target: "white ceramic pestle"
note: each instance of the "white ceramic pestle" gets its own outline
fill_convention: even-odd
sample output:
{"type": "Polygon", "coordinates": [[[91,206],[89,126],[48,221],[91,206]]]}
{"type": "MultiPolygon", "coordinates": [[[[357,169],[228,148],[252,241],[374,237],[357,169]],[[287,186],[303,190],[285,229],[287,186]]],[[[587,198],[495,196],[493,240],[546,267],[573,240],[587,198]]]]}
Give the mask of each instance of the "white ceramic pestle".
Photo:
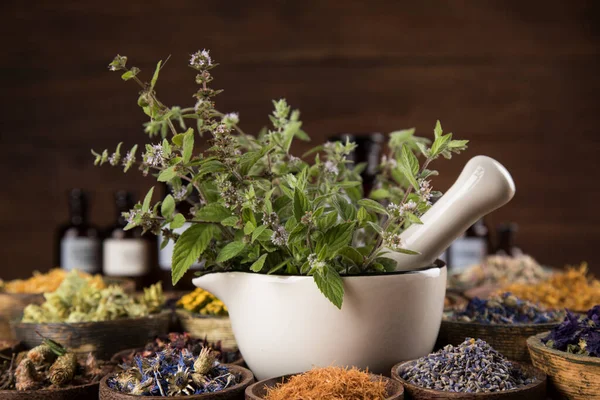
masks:
{"type": "Polygon", "coordinates": [[[454,240],[461,235],[480,218],[510,201],[516,192],[514,182],[510,174],[502,164],[487,156],[476,156],[469,161],[452,187],[421,217],[422,225],[414,224],[401,234],[403,247],[421,253],[417,255],[410,255],[394,252],[387,254],[397,262],[396,271],[411,270],[432,265],[436,258],[446,250],[454,240]]]}

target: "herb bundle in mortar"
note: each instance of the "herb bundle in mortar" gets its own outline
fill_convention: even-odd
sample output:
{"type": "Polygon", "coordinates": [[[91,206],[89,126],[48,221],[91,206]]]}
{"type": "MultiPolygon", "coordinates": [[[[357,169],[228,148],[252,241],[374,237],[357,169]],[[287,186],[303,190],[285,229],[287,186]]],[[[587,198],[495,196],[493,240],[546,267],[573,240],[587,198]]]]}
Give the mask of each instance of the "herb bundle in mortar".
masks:
{"type": "Polygon", "coordinates": [[[275,110],[269,117],[271,127],[263,129],[256,138],[240,129],[238,113],[222,113],[215,108],[214,97],[222,91],[210,88],[213,78],[212,71],[217,65],[206,49],[192,55],[188,65],[196,71],[196,103],[191,107],[167,106],[157,98],[156,86],[163,64],[159,62],[149,83],[140,80],[140,68],[127,66],[127,57],[118,55],[109,65],[109,70],[122,72],[122,79],[135,81],[142,88],[137,103],[151,119],[145,125],[145,131],[153,141],[144,146],[140,156],[136,145],[122,157],[120,144],[112,151],[92,152],[97,165],[123,166],[125,171],[135,165],[146,175],[151,174],[171,187],[171,194],[153,204],[153,189],[125,216],[129,222],[125,230],[138,226],[157,235],[162,233],[166,244],[171,240],[175,242],[172,263],[172,278],[174,285],[194,263],[204,259],[205,271],[242,271],[262,273],[312,276],[321,292],[340,309],[345,291],[341,275],[385,272],[394,270],[396,263],[387,256],[390,250],[415,255],[401,240],[400,233],[413,224],[421,223],[420,216],[430,208],[432,198],[442,194],[432,191],[430,178],[438,173],[428,167],[439,157],[449,158],[465,149],[468,141],[454,139],[451,133],[444,134],[439,120],[434,128],[434,143],[414,135],[414,128],[390,133],[389,151],[380,164],[374,189],[368,198],[363,198],[360,174],[365,165],[353,165],[347,156],[357,147],[354,143],[327,143],[308,152],[303,157],[314,156],[314,162],[309,164],[291,152],[294,139],[309,141],[309,136],[302,129],[299,111],[291,108],[284,99],[273,102],[275,110]],[[208,136],[208,149],[202,153],[195,152],[194,143],[204,135],[208,136]],[[175,211],[178,202],[190,202],[191,217],[175,211]],[[173,231],[187,222],[193,225],[180,235],[173,231]]]}
{"type": "Polygon", "coordinates": [[[400,377],[412,384],[421,387],[440,391],[474,393],[491,392],[499,392],[518,388],[533,383],[536,378],[527,376],[521,369],[515,366],[502,355],[481,339],[467,338],[464,342],[457,346],[448,345],[436,352],[421,358],[406,366],[399,373],[400,377]]]}

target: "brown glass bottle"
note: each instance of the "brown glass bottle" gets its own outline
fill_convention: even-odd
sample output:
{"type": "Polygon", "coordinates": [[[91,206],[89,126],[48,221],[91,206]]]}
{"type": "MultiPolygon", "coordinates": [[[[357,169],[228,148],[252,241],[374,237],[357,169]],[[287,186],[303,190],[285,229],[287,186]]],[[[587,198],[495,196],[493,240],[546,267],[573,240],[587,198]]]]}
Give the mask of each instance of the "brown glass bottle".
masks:
{"type": "Polygon", "coordinates": [[[522,252],[515,244],[515,240],[516,234],[518,230],[518,225],[514,223],[503,223],[498,226],[496,230],[497,238],[497,246],[495,250],[495,253],[503,255],[507,255],[513,257],[522,254],[522,252]]]}
{"type": "Polygon", "coordinates": [[[384,140],[384,136],[380,133],[343,133],[329,138],[329,141],[340,141],[345,143],[347,140],[356,144],[356,149],[347,157],[355,163],[353,164],[366,163],[366,166],[361,175],[363,182],[363,192],[365,197],[368,196],[373,187],[380,162],[380,158],[384,140]]]}
{"type": "Polygon", "coordinates": [[[128,230],[123,230],[128,223],[121,213],[130,211],[133,206],[133,202],[131,194],[125,191],[119,191],[115,193],[116,216],[115,224],[107,230],[103,244],[103,272],[107,276],[132,278],[136,284],[136,291],[153,283],[152,270],[152,265],[155,258],[153,250],[155,241],[150,234],[142,235],[142,229],[138,227],[128,230]]]}
{"type": "Polygon", "coordinates": [[[101,272],[101,235],[98,229],[89,223],[88,218],[88,198],[85,192],[80,189],[71,189],[68,196],[69,214],[69,222],[58,227],[56,235],[55,256],[55,266],[60,266],[66,270],[76,269],[90,273],[97,273],[101,272]]]}
{"type": "MultiPolygon", "coordinates": [[[[200,262],[195,262],[179,281],[174,286],[172,282],[172,258],[174,247],[173,241],[169,241],[167,245],[162,249],[161,248],[164,239],[162,234],[157,237],[158,271],[158,278],[162,283],[164,290],[181,290],[186,291],[193,290],[195,287],[192,282],[196,272],[203,266],[200,262]]],[[[176,212],[180,213],[188,219],[191,219],[191,204],[188,200],[177,203],[176,212]]],[[[173,230],[180,235],[192,224],[187,223],[183,227],[173,230]]],[[[193,194],[188,197],[190,201],[194,202],[198,199],[193,194]]],[[[172,194],[170,188],[165,185],[165,194],[172,194]]]]}
{"type": "Polygon", "coordinates": [[[491,248],[489,230],[482,218],[474,224],[460,237],[453,242],[447,251],[447,263],[451,271],[460,271],[472,265],[479,264],[483,261],[491,248]]]}

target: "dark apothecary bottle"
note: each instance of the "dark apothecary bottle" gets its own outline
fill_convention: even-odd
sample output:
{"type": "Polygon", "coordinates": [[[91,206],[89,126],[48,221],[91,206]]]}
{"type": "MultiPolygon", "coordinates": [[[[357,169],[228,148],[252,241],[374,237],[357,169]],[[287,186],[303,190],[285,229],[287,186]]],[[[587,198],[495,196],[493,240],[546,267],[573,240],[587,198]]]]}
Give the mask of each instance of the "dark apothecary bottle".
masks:
{"type": "Polygon", "coordinates": [[[495,254],[507,255],[513,257],[517,256],[522,254],[522,250],[518,248],[515,244],[516,233],[518,232],[518,225],[514,223],[503,223],[498,225],[496,230],[497,246],[495,250],[495,254]]]}
{"type": "MultiPolygon", "coordinates": [[[[162,233],[157,237],[158,267],[158,275],[157,279],[161,281],[165,290],[182,290],[187,291],[196,289],[191,280],[195,277],[195,273],[204,265],[196,261],[177,283],[176,285],[172,285],[172,257],[175,244],[171,239],[161,250],[164,239],[162,233]]],[[[193,216],[190,214],[191,208],[191,203],[185,200],[178,203],[175,212],[180,213],[189,219],[193,216]]],[[[183,227],[174,229],[174,233],[181,234],[192,225],[186,221],[183,227]]],[[[196,204],[198,199],[196,194],[189,194],[188,199],[196,204]]],[[[169,187],[165,185],[165,194],[173,194],[169,187]]]]}
{"type": "Polygon", "coordinates": [[[138,227],[128,230],[123,230],[128,221],[122,216],[122,212],[129,212],[133,206],[133,202],[131,194],[125,191],[119,191],[115,193],[116,216],[115,224],[107,230],[103,244],[103,273],[108,276],[132,278],[135,282],[137,291],[153,283],[152,270],[152,265],[155,258],[153,250],[155,241],[150,234],[142,236],[142,229],[138,227]]]}
{"type": "Polygon", "coordinates": [[[329,138],[330,141],[340,141],[345,142],[348,140],[355,143],[358,147],[348,156],[355,164],[366,163],[366,167],[361,174],[363,181],[363,188],[364,196],[367,197],[374,185],[378,167],[380,162],[380,156],[384,140],[384,136],[380,133],[343,133],[329,138]]]}
{"type": "Polygon", "coordinates": [[[489,230],[482,218],[474,224],[460,237],[453,242],[447,251],[447,263],[450,269],[454,272],[460,271],[472,265],[479,264],[484,260],[491,248],[489,230]]]}
{"type": "Polygon", "coordinates": [[[71,189],[68,196],[69,216],[69,222],[59,227],[56,236],[55,264],[66,270],[76,269],[90,273],[99,273],[101,270],[101,239],[99,230],[88,222],[88,216],[89,209],[88,204],[88,197],[85,192],[80,189],[71,189]]]}

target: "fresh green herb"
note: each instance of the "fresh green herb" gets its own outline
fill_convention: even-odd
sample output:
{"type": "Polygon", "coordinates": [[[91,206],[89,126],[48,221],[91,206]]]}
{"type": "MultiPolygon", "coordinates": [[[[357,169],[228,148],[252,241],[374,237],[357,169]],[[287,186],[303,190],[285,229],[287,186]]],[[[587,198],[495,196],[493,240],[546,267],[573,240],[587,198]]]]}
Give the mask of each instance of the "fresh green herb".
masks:
{"type": "Polygon", "coordinates": [[[250,271],[271,274],[293,274],[310,275],[327,298],[341,309],[344,291],[341,275],[384,272],[393,269],[394,265],[385,255],[391,251],[416,254],[402,244],[400,233],[410,225],[421,222],[419,217],[431,206],[431,199],[441,193],[432,191],[429,178],[438,172],[428,169],[429,164],[440,156],[448,158],[466,148],[467,140],[452,140],[452,133],[444,134],[439,120],[434,130],[435,138],[430,147],[427,139],[414,136],[414,129],[390,133],[389,152],[382,160],[376,187],[369,198],[363,198],[359,166],[352,165],[347,156],[357,147],[354,143],[331,142],[314,148],[300,158],[291,153],[294,139],[307,141],[310,137],[302,129],[299,111],[291,108],[284,99],[273,101],[274,111],[269,116],[271,127],[263,129],[256,137],[247,134],[239,127],[239,114],[218,112],[213,98],[221,92],[208,86],[213,79],[211,71],[216,65],[206,49],[192,55],[189,64],[197,73],[196,105],[186,108],[165,106],[157,97],[156,86],[163,63],[159,62],[150,83],[139,80],[140,68],[127,67],[127,57],[117,56],[109,66],[112,71],[121,71],[123,79],[135,81],[142,90],[137,102],[150,119],[144,130],[153,141],[145,145],[143,153],[136,157],[136,145],[121,159],[120,144],[115,152],[93,152],[96,164],[122,165],[126,171],[136,164],[145,176],[150,174],[171,187],[172,194],[153,204],[151,188],[143,202],[126,214],[129,228],[138,227],[176,242],[173,257],[172,283],[177,282],[194,262],[205,260],[205,271],[250,271]],[[209,148],[201,153],[194,151],[195,138],[209,136],[209,148]],[[174,211],[178,202],[191,202],[191,216],[184,216],[174,211]],[[183,225],[186,221],[194,225],[178,236],[172,230],[183,225]]]}

